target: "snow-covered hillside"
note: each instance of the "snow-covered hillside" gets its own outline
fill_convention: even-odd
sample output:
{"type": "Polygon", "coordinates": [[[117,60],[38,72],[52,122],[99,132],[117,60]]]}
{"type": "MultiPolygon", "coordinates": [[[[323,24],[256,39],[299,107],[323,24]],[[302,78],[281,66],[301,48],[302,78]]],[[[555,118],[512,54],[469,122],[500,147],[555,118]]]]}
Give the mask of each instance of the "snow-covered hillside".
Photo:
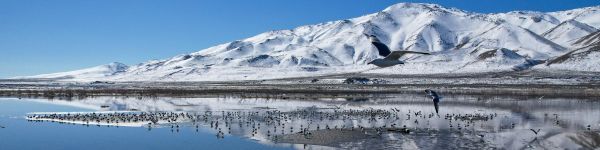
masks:
{"type": "Polygon", "coordinates": [[[572,70],[575,68],[580,71],[587,71],[600,72],[600,31],[598,31],[583,37],[573,42],[572,44],[580,47],[565,54],[555,58],[550,59],[547,63],[545,67],[556,70],[572,70]]]}
{"type": "Polygon", "coordinates": [[[34,76],[24,77],[17,77],[20,78],[45,78],[66,79],[70,79],[91,80],[96,80],[104,78],[104,77],[117,75],[126,71],[127,71],[128,67],[127,65],[121,63],[115,62],[107,64],[79,70],[66,72],[47,74],[43,74],[34,76]]]}
{"type": "MultiPolygon", "coordinates": [[[[465,11],[433,4],[409,3],[399,3],[376,13],[355,18],[299,27],[289,30],[270,31],[252,37],[215,46],[189,54],[185,54],[162,60],[151,61],[127,67],[113,64],[70,72],[33,76],[27,78],[61,78],[65,80],[161,81],[243,80],[296,77],[355,72],[398,74],[417,74],[502,71],[513,70],[518,71],[532,68],[539,69],[550,69],[550,65],[537,65],[570,53],[575,50],[591,46],[579,44],[578,40],[591,36],[600,29],[600,6],[548,13],[523,11],[493,14],[484,14],[465,11]],[[376,36],[393,50],[405,50],[429,52],[433,55],[409,55],[403,58],[407,60],[407,64],[386,68],[378,68],[366,64],[371,60],[379,58],[377,49],[371,44],[366,34],[376,36]]],[[[563,68],[570,70],[592,70],[599,71],[597,64],[573,65],[563,68]]],[[[592,52],[589,59],[595,60],[599,57],[592,52]]],[[[590,53],[580,53],[585,56],[590,53]]]]}
{"type": "Polygon", "coordinates": [[[566,47],[571,47],[575,41],[576,40],[580,38],[590,34],[597,31],[598,29],[574,20],[567,20],[554,27],[547,31],[542,34],[542,36],[558,44],[560,44],[566,47]]]}

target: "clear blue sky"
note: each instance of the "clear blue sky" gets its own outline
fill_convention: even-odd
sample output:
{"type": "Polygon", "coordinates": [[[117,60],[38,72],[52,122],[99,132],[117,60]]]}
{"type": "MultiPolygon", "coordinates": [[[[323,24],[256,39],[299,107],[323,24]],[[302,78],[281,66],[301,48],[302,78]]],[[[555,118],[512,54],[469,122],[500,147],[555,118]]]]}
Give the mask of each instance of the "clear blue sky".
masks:
{"type": "Polygon", "coordinates": [[[252,36],[269,30],[290,29],[298,26],[336,20],[352,18],[379,11],[393,4],[401,2],[417,2],[434,3],[449,7],[454,7],[468,11],[484,13],[503,12],[515,10],[554,11],[590,6],[600,5],[599,0],[486,0],[397,1],[393,0],[214,0],[198,0],[194,1],[180,0],[17,0],[0,0],[0,78],[74,70],[114,62],[122,62],[131,65],[153,59],[164,59],[180,54],[193,52],[219,44],[252,36]]]}

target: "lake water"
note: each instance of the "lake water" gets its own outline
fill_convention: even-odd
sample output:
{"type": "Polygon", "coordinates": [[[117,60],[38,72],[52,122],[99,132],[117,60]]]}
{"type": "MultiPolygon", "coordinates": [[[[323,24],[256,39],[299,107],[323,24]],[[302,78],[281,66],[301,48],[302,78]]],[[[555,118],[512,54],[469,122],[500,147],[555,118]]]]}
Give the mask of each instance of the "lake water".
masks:
{"type": "Polygon", "coordinates": [[[0,103],[0,143],[0,150],[54,149],[247,149],[399,149],[487,149],[494,148],[517,149],[600,149],[600,102],[593,98],[582,99],[531,97],[505,97],[454,95],[444,95],[437,113],[431,100],[423,95],[399,94],[389,95],[368,95],[344,97],[267,99],[263,98],[244,98],[233,96],[225,96],[210,98],[172,98],[100,97],[65,100],[1,98],[0,103]]]}

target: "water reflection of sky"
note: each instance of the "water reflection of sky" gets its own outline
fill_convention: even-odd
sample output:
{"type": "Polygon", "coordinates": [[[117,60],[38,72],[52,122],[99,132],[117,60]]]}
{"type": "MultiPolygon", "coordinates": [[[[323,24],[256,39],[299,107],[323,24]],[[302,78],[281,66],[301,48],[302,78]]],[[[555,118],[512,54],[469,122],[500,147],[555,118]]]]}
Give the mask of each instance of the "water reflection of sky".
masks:
{"type": "MultiPolygon", "coordinates": [[[[439,116],[436,116],[432,101],[421,95],[385,95],[374,98],[325,98],[317,100],[281,100],[254,98],[246,99],[231,97],[207,98],[144,98],[102,97],[77,100],[17,100],[13,99],[0,101],[0,125],[7,126],[0,135],[12,133],[18,139],[53,144],[58,147],[77,148],[83,144],[60,143],[73,138],[82,143],[95,143],[102,149],[107,147],[97,144],[104,143],[122,148],[147,149],[161,149],[165,148],[188,149],[210,146],[223,146],[227,149],[304,148],[397,148],[424,149],[457,148],[598,148],[600,144],[600,117],[599,102],[588,100],[556,98],[523,98],[450,95],[445,97],[440,104],[439,116]],[[26,114],[35,112],[45,114],[59,112],[73,112],[90,111],[99,112],[132,110],[146,112],[183,112],[191,114],[204,115],[208,111],[213,113],[204,121],[197,121],[181,119],[177,124],[182,126],[174,132],[170,123],[148,131],[142,122],[140,128],[70,125],[47,122],[28,122],[23,119],[26,114]],[[357,115],[343,119],[343,111],[383,110],[392,116],[381,115],[374,118],[357,115]],[[252,119],[223,120],[224,113],[258,112],[258,116],[245,116],[252,119]],[[263,118],[276,111],[282,118],[277,123],[269,123],[263,118]],[[302,111],[321,113],[325,118],[315,115],[302,117],[297,113],[302,111]],[[220,132],[225,133],[225,138],[214,138],[220,132]],[[311,137],[307,138],[306,132],[300,133],[301,129],[311,132],[311,137]],[[195,123],[200,124],[200,132],[195,132],[195,123]],[[219,122],[222,128],[214,127],[212,122],[219,122]],[[410,133],[396,132],[405,127],[410,133]],[[159,139],[163,144],[152,143],[143,145],[159,139]],[[477,117],[489,117],[479,121],[477,117]],[[47,137],[38,140],[35,136],[47,137]],[[125,142],[129,139],[137,139],[131,142],[125,142]],[[261,128],[254,127],[258,123],[261,128]],[[326,126],[332,129],[325,130],[326,126]],[[249,124],[239,123],[245,121],[249,124]],[[341,138],[345,136],[354,138],[341,138]],[[332,138],[339,140],[328,140],[332,138]]],[[[4,140],[2,145],[9,145],[8,149],[22,149],[16,140],[4,140]]],[[[33,147],[44,144],[27,145],[33,147]]]]}
{"type": "Polygon", "coordinates": [[[141,149],[145,150],[152,149],[290,149],[290,147],[264,145],[242,138],[232,136],[222,139],[216,139],[210,130],[203,130],[196,132],[192,129],[181,129],[179,133],[174,133],[167,129],[156,128],[150,132],[144,128],[118,127],[108,127],[104,126],[100,127],[92,126],[88,127],[80,125],[70,125],[47,122],[27,122],[24,117],[28,112],[68,112],[73,111],[77,112],[88,111],[94,111],[86,107],[78,107],[66,105],[54,105],[53,102],[63,103],[57,100],[52,101],[49,103],[38,100],[32,100],[0,99],[0,125],[7,127],[0,129],[0,149],[5,150],[32,150],[36,149],[53,150],[76,149],[100,150],[111,149],[141,149]]]}

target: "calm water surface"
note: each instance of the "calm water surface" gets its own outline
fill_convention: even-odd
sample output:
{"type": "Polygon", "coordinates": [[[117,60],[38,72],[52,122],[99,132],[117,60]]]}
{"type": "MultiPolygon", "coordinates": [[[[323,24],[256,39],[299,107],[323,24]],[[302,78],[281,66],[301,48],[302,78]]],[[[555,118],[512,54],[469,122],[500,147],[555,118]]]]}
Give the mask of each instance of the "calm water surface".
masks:
{"type": "Polygon", "coordinates": [[[328,98],[308,99],[292,98],[284,100],[227,96],[215,98],[150,98],[100,97],[71,100],[26,99],[8,98],[0,99],[0,127],[0,150],[49,149],[339,149],[355,148],[360,149],[491,149],[495,148],[520,149],[600,149],[600,102],[593,98],[583,99],[531,97],[499,97],[456,95],[445,95],[440,104],[439,113],[435,111],[432,101],[423,95],[375,95],[339,98],[328,98]]]}

